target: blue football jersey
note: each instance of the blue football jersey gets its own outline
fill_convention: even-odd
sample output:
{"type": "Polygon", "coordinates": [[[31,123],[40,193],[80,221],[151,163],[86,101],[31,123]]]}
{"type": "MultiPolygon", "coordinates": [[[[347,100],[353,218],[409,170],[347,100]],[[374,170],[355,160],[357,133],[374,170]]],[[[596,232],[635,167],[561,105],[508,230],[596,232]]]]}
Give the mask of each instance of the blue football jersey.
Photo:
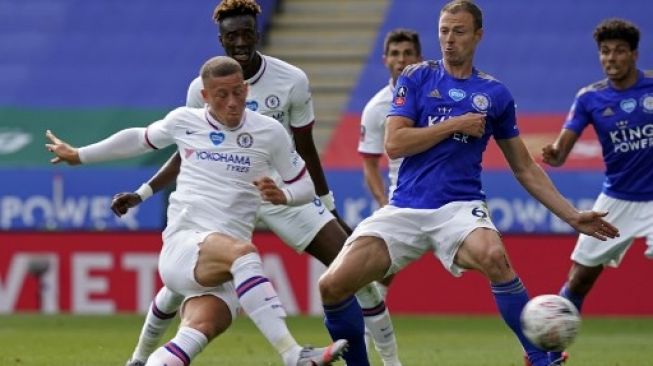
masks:
{"type": "Polygon", "coordinates": [[[447,119],[469,113],[481,113],[486,115],[486,126],[484,135],[479,139],[462,133],[456,133],[425,151],[405,158],[399,170],[397,188],[390,203],[398,207],[434,209],[455,201],[485,200],[481,179],[481,166],[482,156],[491,135],[496,139],[507,139],[520,135],[516,125],[514,100],[507,88],[491,76],[475,69],[468,79],[458,79],[448,75],[441,61],[427,61],[408,67],[399,78],[396,85],[391,109],[388,115],[401,116],[411,119],[417,128],[427,127],[441,122],[447,119]]]}
{"type": "Polygon", "coordinates": [[[575,99],[564,126],[580,135],[588,124],[592,124],[600,141],[606,168],[606,176],[602,190],[605,194],[614,198],[633,201],[653,201],[653,71],[638,71],[638,79],[635,85],[625,90],[617,90],[612,87],[607,79],[595,83],[580,90],[575,99]]]}

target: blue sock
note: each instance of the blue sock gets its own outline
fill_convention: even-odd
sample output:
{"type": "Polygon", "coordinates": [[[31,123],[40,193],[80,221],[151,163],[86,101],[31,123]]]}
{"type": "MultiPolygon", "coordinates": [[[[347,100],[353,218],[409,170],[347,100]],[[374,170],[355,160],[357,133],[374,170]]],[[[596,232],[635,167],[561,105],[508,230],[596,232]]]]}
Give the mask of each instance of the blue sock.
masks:
{"type": "Polygon", "coordinates": [[[532,365],[535,366],[548,365],[548,358],[547,353],[534,346],[524,335],[521,327],[520,316],[523,309],[529,299],[527,292],[518,276],[513,279],[503,283],[495,283],[491,284],[491,289],[498,307],[500,313],[505,322],[512,330],[518,338],[532,365]]]}
{"type": "Polygon", "coordinates": [[[576,307],[579,313],[581,312],[582,307],[584,299],[584,296],[570,291],[568,287],[568,283],[565,283],[561,289],[559,295],[571,301],[576,307]]]}
{"type": "MultiPolygon", "coordinates": [[[[573,292],[568,288],[568,283],[565,283],[561,289],[559,295],[571,301],[576,307],[580,313],[584,300],[584,296],[573,292]]],[[[562,357],[562,352],[549,352],[549,361],[552,363],[561,359],[562,357]]]]}
{"type": "Polygon", "coordinates": [[[370,366],[364,339],[364,323],[362,311],[354,296],[352,296],[342,302],[334,305],[324,305],[325,319],[325,324],[333,340],[341,339],[345,339],[349,342],[348,349],[343,356],[348,366],[370,366]]]}

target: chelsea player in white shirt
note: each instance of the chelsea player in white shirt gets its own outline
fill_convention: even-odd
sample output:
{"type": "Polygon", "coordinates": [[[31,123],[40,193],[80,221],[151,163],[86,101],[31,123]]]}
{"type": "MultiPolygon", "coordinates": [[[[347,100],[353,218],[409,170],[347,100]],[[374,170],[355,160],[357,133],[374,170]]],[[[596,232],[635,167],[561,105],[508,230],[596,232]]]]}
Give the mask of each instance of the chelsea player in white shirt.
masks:
{"type": "Polygon", "coordinates": [[[228,56],[218,56],[207,61],[200,70],[203,83],[202,95],[208,107],[197,109],[182,107],[171,112],[162,120],[152,123],[146,128],[134,128],[123,130],[100,142],[77,149],[60,140],[49,131],[47,149],[55,154],[52,163],[66,162],[70,164],[91,163],[130,157],[173,144],[183,153],[177,189],[170,197],[167,225],[163,233],[163,245],[159,260],[159,272],[167,289],[184,297],[181,325],[173,339],[155,351],[147,360],[147,366],[186,366],[205,348],[208,342],[228,328],[240,305],[282,357],[286,366],[329,365],[340,357],[347,343],[342,340],[322,349],[303,348],[294,340],[285,323],[285,312],[272,285],[263,272],[261,261],[251,240],[257,210],[263,200],[276,204],[300,205],[312,200],[314,193],[312,181],[306,172],[305,162],[296,153],[286,132],[276,121],[245,109],[247,90],[240,65],[228,56]],[[280,188],[268,177],[271,165],[287,185],[280,188]]]}
{"type": "Polygon", "coordinates": [[[534,162],[521,139],[516,125],[514,101],[507,88],[495,79],[473,67],[474,52],[483,35],[481,10],[472,1],[456,0],[446,4],[440,11],[439,38],[443,60],[425,62],[406,68],[396,83],[394,97],[386,128],[386,151],[391,158],[404,157],[399,173],[397,186],[390,203],[359,224],[334,262],[320,279],[320,289],[326,312],[326,324],[332,334],[350,340],[362,337],[363,328],[355,309],[351,309],[351,296],[363,285],[394,273],[431,250],[447,270],[457,277],[465,270],[477,270],[487,278],[503,319],[516,335],[534,366],[549,366],[548,354],[534,347],[524,336],[520,326],[520,313],[529,298],[525,288],[511,265],[499,235],[489,216],[480,179],[482,155],[490,136],[494,137],[520,183],[538,200],[578,231],[603,239],[617,235],[617,229],[602,219],[605,213],[578,211],[561,196],[542,169],[534,162]]]}
{"type": "MultiPolygon", "coordinates": [[[[257,17],[261,8],[252,0],[222,0],[216,8],[213,15],[220,32],[219,40],[227,55],[240,63],[249,87],[247,98],[248,108],[276,119],[292,137],[299,154],[306,162],[307,169],[315,185],[315,190],[321,198],[310,203],[293,207],[273,205],[263,202],[256,217],[263,222],[288,245],[298,252],[306,252],[328,266],[343,246],[347,235],[339,223],[333,202],[333,198],[328,188],[313,141],[311,129],[315,119],[308,79],[302,70],[285,62],[257,52],[257,44],[260,37],[257,31],[257,17]]],[[[376,286],[371,285],[360,291],[357,297],[365,314],[365,321],[385,366],[400,366],[394,332],[389,313],[376,286]]],[[[127,366],[137,366],[145,361],[154,349],[179,308],[182,298],[163,287],[157,294],[149,310],[137,344],[127,366]]],[[[121,214],[173,181],[178,173],[181,159],[176,153],[163,168],[147,183],[141,186],[136,193],[122,193],[117,196],[112,205],[115,212],[121,214]]],[[[200,93],[202,81],[195,79],[188,88],[187,105],[197,107],[205,105],[200,93]]],[[[276,179],[278,185],[284,184],[276,179]]]]}
{"type": "MultiPolygon", "coordinates": [[[[621,19],[609,19],[602,22],[595,28],[594,37],[598,47],[600,63],[607,78],[581,89],[575,99],[562,130],[555,142],[543,147],[543,162],[555,167],[563,165],[583,130],[591,123],[601,143],[606,170],[602,191],[592,209],[599,211],[609,211],[607,219],[620,228],[621,236],[603,243],[591,236],[581,234],[571,256],[572,264],[567,281],[559,293],[573,302],[580,312],[585,298],[606,266],[618,266],[626,252],[636,237],[647,237],[647,256],[653,257],[653,71],[639,71],[637,64],[640,30],[631,22],[621,19]]],[[[559,353],[552,353],[551,358],[560,358],[559,353]]]]}
{"type": "Polygon", "coordinates": [[[383,61],[390,74],[390,79],[387,85],[377,92],[364,107],[361,118],[361,125],[358,152],[363,156],[363,171],[365,180],[369,190],[380,208],[389,202],[387,198],[391,197],[396,185],[398,170],[402,159],[389,159],[389,165],[388,176],[390,184],[386,191],[381,174],[379,164],[381,156],[385,154],[384,144],[386,115],[390,109],[395,84],[398,77],[405,67],[421,61],[421,47],[419,36],[415,31],[407,29],[393,29],[387,33],[384,42],[384,48],[383,61]]]}

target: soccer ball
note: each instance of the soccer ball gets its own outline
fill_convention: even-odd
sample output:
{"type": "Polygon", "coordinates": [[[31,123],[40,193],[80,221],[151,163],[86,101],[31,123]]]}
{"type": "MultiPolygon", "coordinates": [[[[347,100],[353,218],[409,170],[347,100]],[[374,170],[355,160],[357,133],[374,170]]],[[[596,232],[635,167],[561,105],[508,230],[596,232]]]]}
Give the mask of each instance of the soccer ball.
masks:
{"type": "Polygon", "coordinates": [[[577,335],[580,324],[580,316],[575,306],[567,299],[557,295],[541,295],[531,299],[524,308],[521,315],[521,323],[522,329],[526,337],[536,346],[546,351],[563,351],[573,342],[577,335]]]}

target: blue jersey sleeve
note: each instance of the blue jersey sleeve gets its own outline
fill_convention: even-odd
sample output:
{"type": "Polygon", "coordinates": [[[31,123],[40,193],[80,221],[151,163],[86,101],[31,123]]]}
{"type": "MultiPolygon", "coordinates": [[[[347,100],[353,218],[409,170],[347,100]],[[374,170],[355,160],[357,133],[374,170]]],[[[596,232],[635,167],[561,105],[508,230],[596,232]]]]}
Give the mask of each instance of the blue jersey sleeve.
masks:
{"type": "Polygon", "coordinates": [[[572,130],[573,131],[580,135],[585,128],[591,121],[590,115],[587,111],[581,98],[583,94],[582,95],[582,90],[576,97],[568,114],[565,122],[563,128],[572,130]]]}
{"type": "Polygon", "coordinates": [[[400,116],[408,118],[415,122],[419,120],[418,100],[417,85],[413,78],[415,74],[410,74],[405,70],[399,77],[396,83],[390,110],[387,116],[400,116]]]}
{"type": "Polygon", "coordinates": [[[519,130],[516,121],[515,103],[513,97],[506,89],[502,96],[500,106],[497,111],[497,116],[493,128],[493,135],[495,139],[508,139],[519,135],[519,130]]]}

